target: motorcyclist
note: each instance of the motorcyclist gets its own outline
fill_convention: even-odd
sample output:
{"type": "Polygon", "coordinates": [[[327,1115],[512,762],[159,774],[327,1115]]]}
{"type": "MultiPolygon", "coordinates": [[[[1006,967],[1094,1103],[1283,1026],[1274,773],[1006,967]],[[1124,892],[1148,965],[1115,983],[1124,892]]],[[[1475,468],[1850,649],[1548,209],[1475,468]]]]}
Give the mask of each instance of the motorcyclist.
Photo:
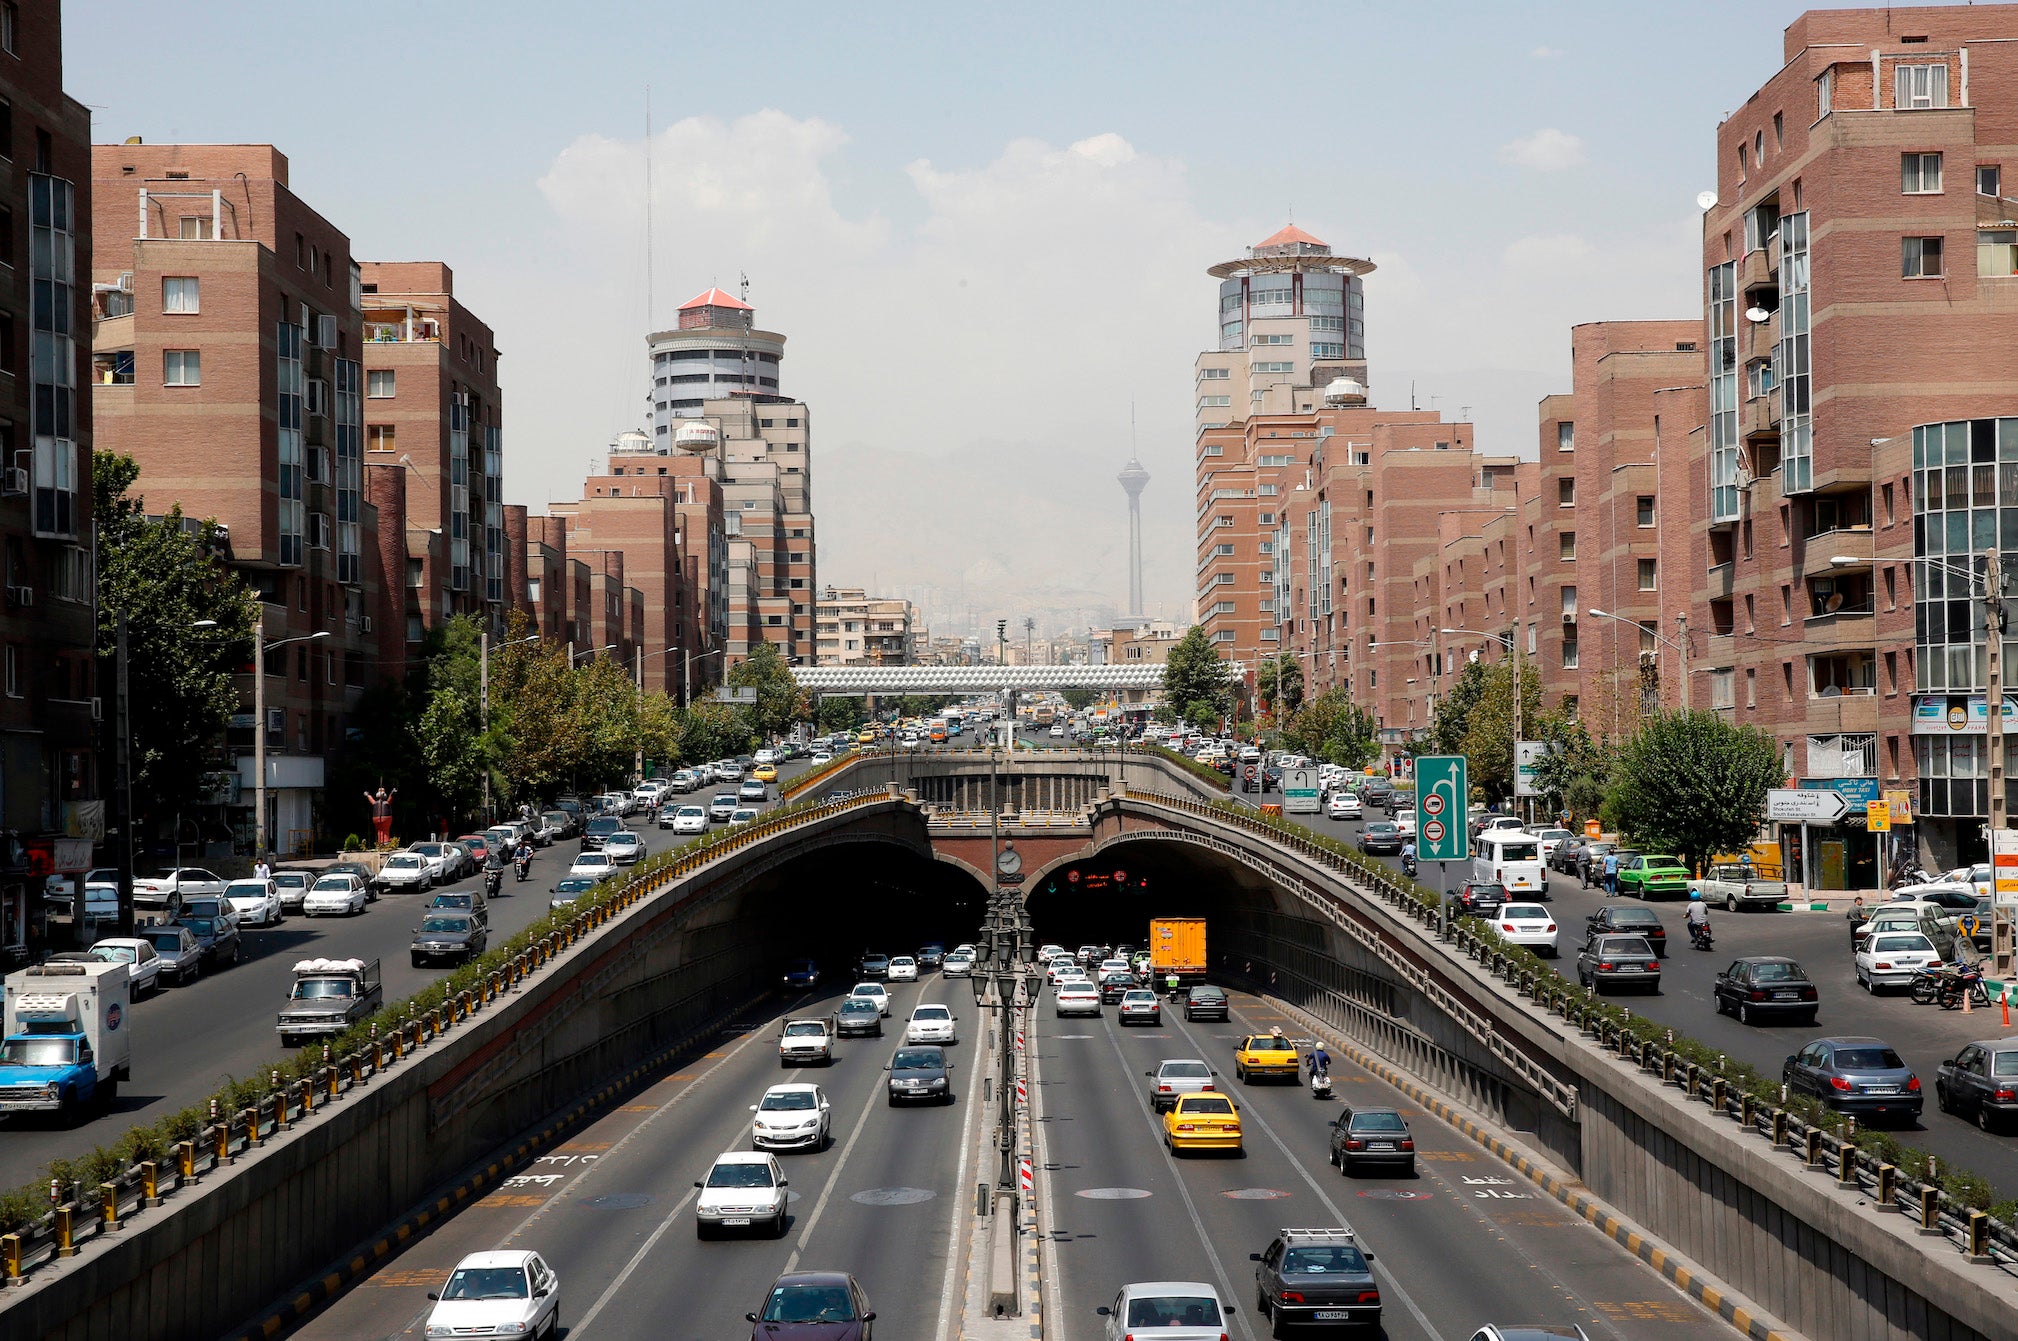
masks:
{"type": "Polygon", "coordinates": [[[1415,868],[1417,860],[1417,846],[1414,839],[1410,838],[1403,843],[1401,858],[1404,869],[1412,872],[1415,868]]]}
{"type": "Polygon", "coordinates": [[[1309,1057],[1312,1079],[1328,1080],[1330,1060],[1329,1054],[1321,1041],[1314,1041],[1312,1050],[1309,1057]]]}
{"type": "Polygon", "coordinates": [[[1172,972],[1166,976],[1166,993],[1169,998],[1175,999],[1179,991],[1179,974],[1172,972]]]}
{"type": "Polygon", "coordinates": [[[527,876],[533,855],[533,850],[529,840],[522,838],[513,852],[514,863],[518,879],[524,880],[527,876]]]}
{"type": "Polygon", "coordinates": [[[1708,931],[1709,917],[1707,904],[1703,900],[1700,890],[1690,892],[1690,898],[1685,914],[1685,920],[1692,942],[1698,940],[1708,931]]]}

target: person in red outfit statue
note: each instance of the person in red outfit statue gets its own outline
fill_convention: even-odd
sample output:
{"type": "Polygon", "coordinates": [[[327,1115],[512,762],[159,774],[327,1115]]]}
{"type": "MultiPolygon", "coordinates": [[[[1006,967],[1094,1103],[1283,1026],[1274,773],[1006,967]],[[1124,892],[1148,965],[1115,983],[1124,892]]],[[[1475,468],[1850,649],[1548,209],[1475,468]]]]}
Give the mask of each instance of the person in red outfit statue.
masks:
{"type": "Polygon", "coordinates": [[[365,797],[371,808],[371,817],[377,843],[381,847],[390,842],[392,821],[391,803],[397,789],[390,791],[381,784],[375,792],[366,792],[365,797]]]}

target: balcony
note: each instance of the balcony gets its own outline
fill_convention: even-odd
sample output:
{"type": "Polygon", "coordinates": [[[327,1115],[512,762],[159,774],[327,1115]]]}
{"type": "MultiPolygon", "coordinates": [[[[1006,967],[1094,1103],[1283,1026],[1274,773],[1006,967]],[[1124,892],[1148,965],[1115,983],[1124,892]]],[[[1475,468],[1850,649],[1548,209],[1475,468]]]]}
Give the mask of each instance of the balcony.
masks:
{"type": "Polygon", "coordinates": [[[364,326],[364,342],[370,344],[429,342],[438,344],[441,339],[441,323],[432,318],[411,318],[398,320],[367,320],[364,326]]]}
{"type": "Polygon", "coordinates": [[[1734,576],[1734,563],[1729,561],[1709,567],[1707,574],[1707,595],[1709,599],[1729,599],[1733,596],[1734,576]]]}
{"type": "Polygon", "coordinates": [[[1781,325],[1778,312],[1774,309],[1766,322],[1743,321],[1744,333],[1741,339],[1741,364],[1773,359],[1777,352],[1781,325]]]}
{"type": "Polygon", "coordinates": [[[1778,264],[1770,247],[1748,252],[1739,269],[1739,290],[1747,305],[1776,306],[1778,293],[1778,264]],[[1763,297],[1769,300],[1761,305],[1758,300],[1763,297]]]}
{"type": "Polygon", "coordinates": [[[1805,731],[1809,734],[1831,734],[1843,732],[1874,732],[1878,730],[1880,701],[1874,691],[1855,691],[1836,696],[1810,698],[1805,720],[1805,731]]]}
{"type": "Polygon", "coordinates": [[[1776,388],[1766,394],[1746,400],[1741,411],[1741,431],[1745,438],[1778,437],[1780,433],[1781,413],[1781,393],[1776,388]]]}
{"type": "Polygon", "coordinates": [[[1836,573],[1869,572],[1873,566],[1875,545],[1873,530],[1866,525],[1838,529],[1817,533],[1806,540],[1804,548],[1803,578],[1809,578],[1836,573]],[[1839,559],[1849,561],[1838,564],[1839,559]]]}
{"type": "Polygon", "coordinates": [[[1875,646],[1875,612],[1868,604],[1858,608],[1844,607],[1832,612],[1810,616],[1802,621],[1803,646],[1812,653],[1868,651],[1875,646]]]}

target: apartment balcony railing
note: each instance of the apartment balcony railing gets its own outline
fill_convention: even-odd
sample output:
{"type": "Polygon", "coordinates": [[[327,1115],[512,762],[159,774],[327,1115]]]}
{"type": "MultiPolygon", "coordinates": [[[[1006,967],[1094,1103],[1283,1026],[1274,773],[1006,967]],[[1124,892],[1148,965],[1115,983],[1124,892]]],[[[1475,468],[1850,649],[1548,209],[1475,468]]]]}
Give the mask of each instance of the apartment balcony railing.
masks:
{"type": "Polygon", "coordinates": [[[1806,539],[1804,551],[1803,576],[1808,577],[1839,573],[1850,573],[1869,570],[1874,561],[1875,545],[1874,533],[1868,524],[1841,528],[1816,534],[1806,539]],[[1837,563],[1837,559],[1849,559],[1850,563],[1837,563]]]}

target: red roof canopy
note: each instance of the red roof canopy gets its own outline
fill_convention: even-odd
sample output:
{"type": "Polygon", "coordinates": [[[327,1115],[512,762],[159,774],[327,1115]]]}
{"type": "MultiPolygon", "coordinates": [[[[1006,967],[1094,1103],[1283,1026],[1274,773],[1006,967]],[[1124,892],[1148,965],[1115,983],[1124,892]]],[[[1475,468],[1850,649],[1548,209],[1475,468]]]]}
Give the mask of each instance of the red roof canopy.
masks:
{"type": "Polygon", "coordinates": [[[681,304],[678,310],[684,311],[696,308],[712,306],[749,311],[754,311],[752,306],[716,287],[711,288],[685,303],[681,304]]]}
{"type": "Polygon", "coordinates": [[[1322,247],[1328,245],[1294,225],[1290,223],[1257,245],[1263,247],[1296,244],[1304,244],[1322,247]]]}

